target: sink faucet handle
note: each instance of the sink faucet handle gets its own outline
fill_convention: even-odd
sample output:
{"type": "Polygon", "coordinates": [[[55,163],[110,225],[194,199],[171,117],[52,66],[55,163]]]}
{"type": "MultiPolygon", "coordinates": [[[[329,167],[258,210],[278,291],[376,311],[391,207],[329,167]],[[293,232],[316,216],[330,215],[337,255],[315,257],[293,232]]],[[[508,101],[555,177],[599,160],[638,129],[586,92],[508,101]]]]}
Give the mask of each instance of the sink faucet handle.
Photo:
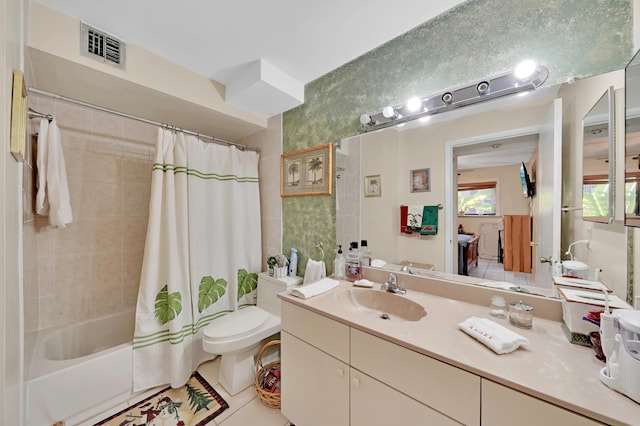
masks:
{"type": "Polygon", "coordinates": [[[394,273],[390,273],[389,278],[389,284],[394,285],[394,286],[397,285],[397,278],[395,274],[394,273]]]}

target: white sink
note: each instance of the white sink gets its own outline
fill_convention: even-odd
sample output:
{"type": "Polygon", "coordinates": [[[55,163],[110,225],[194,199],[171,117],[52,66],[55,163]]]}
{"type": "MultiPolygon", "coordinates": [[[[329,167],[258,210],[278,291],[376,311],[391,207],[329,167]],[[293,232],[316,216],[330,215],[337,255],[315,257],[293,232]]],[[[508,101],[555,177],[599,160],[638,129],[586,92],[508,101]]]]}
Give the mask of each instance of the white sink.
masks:
{"type": "Polygon", "coordinates": [[[346,303],[348,307],[360,311],[372,313],[383,319],[388,320],[418,321],[426,316],[427,312],[422,305],[413,301],[402,295],[398,295],[390,292],[367,289],[362,289],[352,288],[341,293],[342,302],[346,303]]]}

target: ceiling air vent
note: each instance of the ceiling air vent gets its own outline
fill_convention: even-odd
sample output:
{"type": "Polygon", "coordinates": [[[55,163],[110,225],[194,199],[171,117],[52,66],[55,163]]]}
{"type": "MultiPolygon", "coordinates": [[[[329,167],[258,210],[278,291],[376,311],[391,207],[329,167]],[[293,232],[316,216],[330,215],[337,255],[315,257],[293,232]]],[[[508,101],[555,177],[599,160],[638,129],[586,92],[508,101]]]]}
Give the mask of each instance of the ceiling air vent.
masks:
{"type": "Polygon", "coordinates": [[[90,26],[82,22],[81,28],[82,34],[81,38],[82,42],[81,51],[82,55],[99,60],[104,63],[109,64],[124,69],[125,57],[125,44],[118,39],[104,32],[90,26]]]}

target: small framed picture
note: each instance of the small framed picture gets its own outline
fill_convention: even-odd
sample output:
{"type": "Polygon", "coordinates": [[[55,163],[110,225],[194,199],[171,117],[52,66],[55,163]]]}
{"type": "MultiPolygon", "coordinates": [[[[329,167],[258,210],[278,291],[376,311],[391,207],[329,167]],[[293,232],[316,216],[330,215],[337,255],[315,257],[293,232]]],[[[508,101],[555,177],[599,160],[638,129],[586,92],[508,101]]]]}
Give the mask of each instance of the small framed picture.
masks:
{"type": "Polygon", "coordinates": [[[372,175],[364,177],[364,193],[365,197],[381,197],[381,175],[372,175]]]}
{"type": "Polygon", "coordinates": [[[421,169],[411,170],[410,175],[410,186],[411,192],[425,192],[430,191],[430,168],[421,169]]]}

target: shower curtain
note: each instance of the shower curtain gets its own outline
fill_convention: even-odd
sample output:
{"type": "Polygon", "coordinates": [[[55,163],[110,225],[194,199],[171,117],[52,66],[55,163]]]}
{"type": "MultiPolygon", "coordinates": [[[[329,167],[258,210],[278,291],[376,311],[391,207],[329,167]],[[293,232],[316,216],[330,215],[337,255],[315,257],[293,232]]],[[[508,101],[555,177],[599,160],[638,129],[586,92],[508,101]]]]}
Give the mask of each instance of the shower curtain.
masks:
{"type": "Polygon", "coordinates": [[[184,385],[205,354],[202,350],[202,329],[214,319],[236,309],[240,300],[257,287],[257,273],[261,267],[261,234],[258,180],[258,153],[251,151],[242,151],[234,147],[202,142],[195,137],[161,128],[158,133],[155,162],[152,175],[149,219],[137,306],[133,356],[133,386],[135,391],[169,383],[175,388],[184,385]]]}

